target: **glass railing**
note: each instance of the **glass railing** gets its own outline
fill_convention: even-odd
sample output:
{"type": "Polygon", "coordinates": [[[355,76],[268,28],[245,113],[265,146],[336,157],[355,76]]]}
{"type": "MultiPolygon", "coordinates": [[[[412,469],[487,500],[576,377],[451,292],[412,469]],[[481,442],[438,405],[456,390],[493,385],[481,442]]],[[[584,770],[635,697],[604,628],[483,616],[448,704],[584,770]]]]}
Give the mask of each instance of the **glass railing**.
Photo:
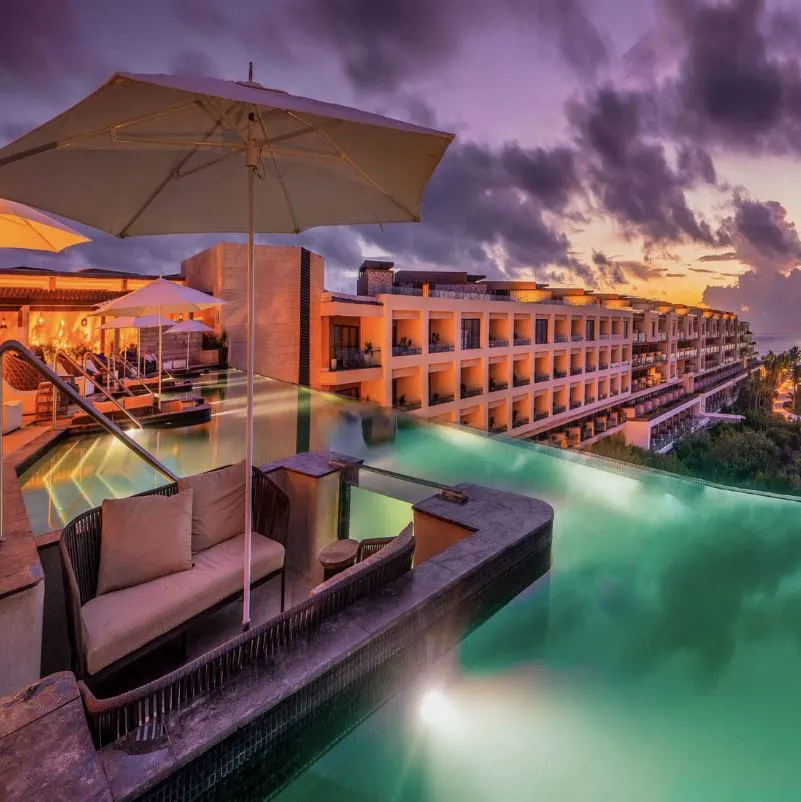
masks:
{"type": "Polygon", "coordinates": [[[331,352],[331,356],[330,369],[335,371],[354,370],[381,366],[380,349],[373,349],[367,350],[360,348],[340,348],[334,347],[331,352]]]}

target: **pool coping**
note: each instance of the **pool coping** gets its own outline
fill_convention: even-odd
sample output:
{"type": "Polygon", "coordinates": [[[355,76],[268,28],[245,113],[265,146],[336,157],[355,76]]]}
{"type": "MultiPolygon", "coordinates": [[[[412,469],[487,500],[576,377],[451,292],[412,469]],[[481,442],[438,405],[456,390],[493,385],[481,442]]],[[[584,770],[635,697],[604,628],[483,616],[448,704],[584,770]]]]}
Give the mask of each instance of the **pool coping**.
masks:
{"type": "Polygon", "coordinates": [[[5,539],[0,548],[0,599],[25,590],[44,580],[44,574],[38,554],[38,542],[32,531],[30,522],[23,498],[19,477],[67,434],[64,430],[44,432],[3,459],[3,519],[5,539]]]}

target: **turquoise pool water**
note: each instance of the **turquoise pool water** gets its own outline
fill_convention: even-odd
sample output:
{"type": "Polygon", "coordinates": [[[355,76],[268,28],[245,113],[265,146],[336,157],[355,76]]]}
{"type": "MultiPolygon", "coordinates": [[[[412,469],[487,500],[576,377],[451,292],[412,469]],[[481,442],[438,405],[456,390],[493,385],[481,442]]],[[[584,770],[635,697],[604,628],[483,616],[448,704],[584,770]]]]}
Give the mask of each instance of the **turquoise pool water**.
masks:
{"type": "MultiPolygon", "coordinates": [[[[554,565],[546,582],[533,586],[466,639],[447,665],[448,679],[436,684],[441,695],[428,698],[421,687],[397,698],[360,726],[279,795],[280,802],[379,800],[453,802],[561,800],[568,802],[740,802],[797,800],[801,783],[801,737],[795,703],[801,692],[801,504],[793,500],[739,492],[609,464],[597,459],[483,436],[471,432],[402,421],[393,437],[380,418],[364,419],[339,400],[263,380],[258,385],[257,455],[262,462],[299,448],[328,448],[364,458],[371,465],[450,484],[469,480],[541,497],[555,506],[554,565]]],[[[102,440],[63,444],[24,477],[26,504],[42,523],[109,493],[128,493],[155,478],[117,445],[102,440]]],[[[240,376],[205,387],[220,413],[205,428],[141,433],[144,442],[181,474],[240,458],[245,409],[240,376]]],[[[365,480],[365,491],[382,490],[380,478],[365,480]]]]}

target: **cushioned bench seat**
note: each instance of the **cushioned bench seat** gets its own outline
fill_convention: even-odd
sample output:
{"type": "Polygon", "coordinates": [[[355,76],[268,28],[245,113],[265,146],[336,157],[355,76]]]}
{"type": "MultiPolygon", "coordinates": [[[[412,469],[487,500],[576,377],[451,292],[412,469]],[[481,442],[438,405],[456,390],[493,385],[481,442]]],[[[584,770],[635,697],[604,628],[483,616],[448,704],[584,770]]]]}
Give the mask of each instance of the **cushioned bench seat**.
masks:
{"type": "MultiPolygon", "coordinates": [[[[101,595],[87,601],[80,610],[88,673],[94,674],[236,593],[242,586],[244,539],[241,534],[194,555],[194,568],[101,595]]],[[[252,538],[252,558],[251,579],[254,583],[281,569],[284,563],[284,547],[279,543],[254,532],[252,538]]]]}

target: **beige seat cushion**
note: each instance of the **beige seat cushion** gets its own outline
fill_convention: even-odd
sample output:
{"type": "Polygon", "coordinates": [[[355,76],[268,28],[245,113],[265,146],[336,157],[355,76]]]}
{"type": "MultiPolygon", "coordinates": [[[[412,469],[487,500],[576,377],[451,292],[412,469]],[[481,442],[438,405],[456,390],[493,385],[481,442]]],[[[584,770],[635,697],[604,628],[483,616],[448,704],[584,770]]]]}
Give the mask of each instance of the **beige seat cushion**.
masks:
{"type": "Polygon", "coordinates": [[[179,491],[190,488],[194,491],[192,519],[192,550],[197,552],[233,537],[244,533],[245,500],[245,463],[243,461],[222,469],[179,479],[178,484],[179,491]]]}
{"type": "MultiPolygon", "coordinates": [[[[81,612],[87,667],[90,674],[95,673],[237,592],[242,586],[244,536],[240,535],[196,555],[194,568],[190,571],[177,573],[91,599],[82,607],[81,612]]],[[[278,543],[254,532],[252,539],[251,581],[255,582],[282,568],[284,561],[284,548],[278,543]]]]}
{"type": "Polygon", "coordinates": [[[99,569],[97,591],[98,595],[145,582],[169,574],[192,568],[191,534],[192,512],[192,490],[168,496],[151,495],[147,496],[107,500],[103,502],[99,569]]]}

